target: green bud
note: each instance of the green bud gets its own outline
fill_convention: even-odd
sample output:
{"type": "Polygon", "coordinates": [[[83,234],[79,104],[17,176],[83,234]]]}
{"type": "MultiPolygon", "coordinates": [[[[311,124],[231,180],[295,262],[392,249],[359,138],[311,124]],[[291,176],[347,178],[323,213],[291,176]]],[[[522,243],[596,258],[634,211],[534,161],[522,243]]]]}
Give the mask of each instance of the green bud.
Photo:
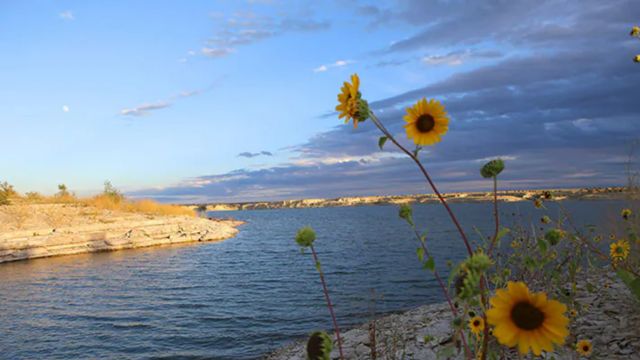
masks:
{"type": "Polygon", "coordinates": [[[412,209],[410,205],[408,204],[403,204],[400,206],[399,213],[399,217],[403,219],[413,226],[414,224],[412,216],[412,209]]]}
{"type": "Polygon", "coordinates": [[[311,247],[316,238],[316,236],[315,232],[311,227],[307,226],[307,227],[300,228],[297,234],[295,239],[298,245],[302,247],[311,247]]]}
{"type": "Polygon", "coordinates": [[[556,229],[550,229],[545,235],[545,240],[547,240],[548,241],[550,245],[554,246],[558,244],[561,239],[565,236],[565,234],[562,230],[556,229]]]}
{"type": "Polygon", "coordinates": [[[549,224],[551,221],[551,219],[547,216],[546,215],[541,218],[541,222],[545,224],[549,224]]]}
{"type": "Polygon", "coordinates": [[[482,167],[480,171],[481,175],[485,178],[491,178],[496,177],[503,171],[505,166],[503,160],[499,159],[495,159],[488,162],[482,167]]]}
{"type": "Polygon", "coordinates": [[[358,109],[356,117],[358,122],[363,122],[367,120],[370,116],[370,111],[369,106],[367,101],[363,99],[359,99],[358,104],[358,109]]]}
{"type": "Polygon", "coordinates": [[[327,333],[318,331],[311,334],[308,340],[307,345],[307,360],[331,360],[330,355],[333,345],[332,340],[327,333]]]}

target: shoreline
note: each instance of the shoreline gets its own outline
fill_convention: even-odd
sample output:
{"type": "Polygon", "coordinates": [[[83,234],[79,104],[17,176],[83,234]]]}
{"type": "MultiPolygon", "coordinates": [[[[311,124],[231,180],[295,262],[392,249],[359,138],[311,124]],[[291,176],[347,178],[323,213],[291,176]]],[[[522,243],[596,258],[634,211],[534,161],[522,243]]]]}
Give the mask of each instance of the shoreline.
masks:
{"type": "MultiPolygon", "coordinates": [[[[577,300],[582,304],[588,305],[590,308],[571,320],[572,333],[580,334],[578,339],[568,336],[563,347],[557,347],[553,353],[547,353],[546,358],[567,359],[579,358],[571,346],[579,339],[590,339],[594,347],[592,358],[621,359],[630,359],[640,355],[640,318],[634,298],[626,286],[612,273],[604,273],[590,276],[589,282],[602,284],[595,293],[589,293],[586,289],[586,281],[579,283],[577,300]]],[[[437,353],[453,341],[451,327],[452,315],[446,303],[433,303],[402,312],[376,317],[376,352],[379,359],[398,358],[422,360],[437,359],[437,353]]],[[[371,339],[370,324],[366,323],[341,332],[344,353],[346,359],[371,359],[371,339]]],[[[305,350],[306,339],[291,342],[261,357],[267,360],[306,360],[305,350]]],[[[519,359],[516,350],[505,354],[505,359],[519,359]]],[[[334,348],[331,354],[331,359],[337,359],[339,355],[334,337],[334,348]]],[[[453,356],[454,359],[464,359],[463,353],[453,356]]]]}
{"type": "MultiPolygon", "coordinates": [[[[217,203],[197,204],[186,204],[182,206],[195,210],[204,206],[207,211],[234,211],[291,208],[311,208],[380,205],[397,205],[411,203],[435,203],[439,201],[435,194],[412,194],[408,195],[394,195],[360,196],[332,198],[316,198],[270,201],[217,203]]],[[[624,198],[626,187],[600,187],[598,188],[563,189],[515,190],[503,190],[497,192],[498,201],[505,202],[531,201],[544,196],[545,192],[551,192],[554,200],[596,200],[619,199],[624,198]]],[[[441,193],[448,203],[462,203],[489,202],[493,201],[493,194],[490,190],[485,192],[473,192],[441,193]]]]}
{"type": "MultiPolygon", "coordinates": [[[[237,227],[245,223],[241,221],[211,219],[182,216],[146,216],[137,214],[105,212],[100,219],[96,219],[70,214],[71,223],[53,227],[42,224],[3,230],[0,234],[0,263],[49,257],[122,250],[167,245],[221,241],[234,237],[239,231],[237,227]]],[[[36,213],[39,209],[30,209],[36,213]]]]}

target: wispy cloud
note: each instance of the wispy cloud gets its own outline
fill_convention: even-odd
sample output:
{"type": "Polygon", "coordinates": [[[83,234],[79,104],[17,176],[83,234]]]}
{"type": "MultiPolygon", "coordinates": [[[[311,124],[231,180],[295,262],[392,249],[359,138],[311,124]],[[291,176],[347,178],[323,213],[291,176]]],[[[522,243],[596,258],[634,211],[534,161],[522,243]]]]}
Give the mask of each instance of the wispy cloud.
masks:
{"type": "Polygon", "coordinates": [[[472,58],[478,59],[483,58],[488,59],[501,57],[502,53],[495,51],[479,51],[465,50],[463,51],[456,51],[452,52],[442,55],[431,55],[423,57],[421,60],[423,63],[431,65],[445,65],[454,66],[463,64],[466,61],[472,58]]]}
{"type": "Polygon", "coordinates": [[[252,153],[250,152],[243,152],[238,154],[237,156],[239,157],[252,158],[260,156],[273,156],[273,154],[271,152],[267,151],[261,151],[259,152],[252,153]]]}
{"type": "Polygon", "coordinates": [[[145,103],[135,107],[131,108],[125,108],[120,111],[120,115],[125,116],[132,116],[137,117],[146,116],[150,115],[153,111],[169,108],[174,104],[176,100],[191,97],[202,93],[207,90],[194,90],[190,91],[184,91],[179,93],[164,100],[160,100],[155,102],[145,103]]]}
{"type": "Polygon", "coordinates": [[[211,58],[219,58],[227,56],[235,52],[238,47],[245,46],[288,33],[293,32],[313,32],[328,29],[330,25],[329,21],[316,20],[309,14],[300,14],[289,11],[280,13],[276,16],[263,15],[250,11],[240,11],[228,16],[221,13],[210,14],[216,23],[216,32],[206,41],[206,45],[201,49],[200,54],[211,58]]]}
{"type": "Polygon", "coordinates": [[[153,111],[163,109],[170,107],[172,103],[165,101],[161,101],[154,103],[147,103],[137,106],[133,108],[125,108],[120,111],[120,114],[124,116],[136,116],[136,117],[149,115],[153,111]]]}
{"type": "Polygon", "coordinates": [[[324,72],[330,69],[331,68],[339,68],[344,67],[350,64],[354,63],[354,61],[350,60],[337,60],[336,62],[329,64],[325,64],[321,65],[318,67],[313,69],[313,72],[324,72]]]}
{"type": "Polygon", "coordinates": [[[64,20],[69,21],[71,21],[75,19],[74,15],[71,10],[67,10],[60,13],[59,12],[59,17],[64,20]]]}
{"type": "Polygon", "coordinates": [[[213,58],[217,58],[226,56],[234,52],[234,49],[230,48],[219,48],[203,47],[201,50],[201,54],[207,57],[213,58]]]}

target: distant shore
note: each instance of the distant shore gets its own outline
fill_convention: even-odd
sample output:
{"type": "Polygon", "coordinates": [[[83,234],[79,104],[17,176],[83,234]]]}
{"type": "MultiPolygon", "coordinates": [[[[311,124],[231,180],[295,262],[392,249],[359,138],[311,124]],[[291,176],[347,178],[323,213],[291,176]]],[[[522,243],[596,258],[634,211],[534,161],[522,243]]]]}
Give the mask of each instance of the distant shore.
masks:
{"type": "MultiPolygon", "coordinates": [[[[312,208],[369,205],[399,204],[412,203],[429,203],[438,202],[436,194],[413,194],[415,195],[344,197],[328,199],[318,198],[292,200],[249,202],[197,204],[185,204],[184,206],[195,209],[204,206],[207,211],[229,211],[288,208],[312,208]]],[[[561,189],[519,190],[498,191],[498,201],[505,202],[528,201],[544,196],[547,192],[552,194],[554,200],[580,199],[598,200],[609,199],[622,199],[625,194],[625,187],[600,187],[598,188],[561,189]]],[[[460,192],[458,193],[442,193],[443,197],[449,202],[478,202],[493,201],[493,192],[460,192]]]]}
{"type": "Polygon", "coordinates": [[[84,206],[52,204],[12,205],[0,207],[0,263],[46,257],[128,249],[193,242],[219,241],[233,237],[238,233],[237,227],[243,222],[232,220],[218,220],[184,216],[153,216],[142,214],[103,210],[84,206]]]}

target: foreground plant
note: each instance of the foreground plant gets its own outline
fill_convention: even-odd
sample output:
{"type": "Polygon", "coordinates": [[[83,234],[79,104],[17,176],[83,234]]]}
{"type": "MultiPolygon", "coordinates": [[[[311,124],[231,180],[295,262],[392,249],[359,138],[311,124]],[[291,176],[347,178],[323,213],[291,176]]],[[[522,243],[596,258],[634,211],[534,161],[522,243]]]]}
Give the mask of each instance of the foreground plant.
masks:
{"type": "MultiPolygon", "coordinates": [[[[303,227],[297,232],[295,240],[302,250],[310,247],[316,268],[319,274],[323,290],[332,321],[337,340],[340,358],[344,360],[340,331],[334,312],[333,307],[325,280],[321,265],[314,247],[313,244],[316,239],[315,231],[310,227],[303,227]]],[[[311,344],[313,338],[313,333],[308,343],[311,344]]],[[[313,359],[325,359],[322,357],[310,358],[313,359]]],[[[315,339],[313,343],[317,344],[319,340],[315,339]]],[[[314,354],[319,354],[319,352],[314,352],[314,354]]],[[[318,333],[314,333],[319,337],[318,333]]],[[[314,345],[313,348],[318,348],[314,345]]],[[[329,352],[330,354],[330,347],[329,352]]]]}
{"type": "MultiPolygon", "coordinates": [[[[472,244],[456,216],[430,175],[421,159],[420,152],[425,146],[433,146],[441,142],[449,130],[450,118],[444,105],[439,100],[422,98],[406,109],[403,126],[406,140],[400,141],[385,126],[370,107],[360,91],[361,82],[357,74],[353,74],[348,82],[344,83],[337,98],[339,118],[353,122],[354,128],[369,119],[382,133],[377,143],[382,151],[388,141],[413,161],[451,220],[466,251],[466,258],[457,264],[449,264],[449,282],[445,281],[429,248],[430,240],[418,227],[410,204],[400,205],[399,216],[410,226],[418,245],[416,252],[420,264],[434,276],[450,309],[453,319],[451,323],[452,339],[440,354],[448,358],[456,351],[462,351],[466,359],[496,359],[505,355],[505,348],[516,348],[521,356],[531,353],[538,356],[555,350],[569,339],[568,351],[578,351],[566,313],[569,308],[573,319],[588,305],[576,302],[577,280],[594,268],[594,251],[600,260],[609,261],[620,271],[634,268],[629,266],[632,250],[628,247],[632,235],[611,245],[611,254],[604,253],[575,228],[570,220],[562,218],[554,219],[543,213],[536,217],[537,227],[516,226],[511,228],[501,226],[498,196],[498,178],[506,168],[503,159],[489,160],[480,170],[480,176],[492,180],[494,231],[489,235],[478,233],[480,240],[472,244]],[[506,246],[500,245],[504,237],[510,237],[506,246]],[[573,231],[568,231],[568,225],[574,227],[573,231]],[[413,148],[406,145],[407,139],[413,148]]],[[[315,252],[309,231],[300,231],[298,243],[303,247],[310,247],[317,266],[340,346],[339,333],[320,266],[315,252]]],[[[546,212],[545,203],[557,200],[551,191],[546,191],[532,198],[535,208],[546,212]]],[[[630,269],[625,278],[640,290],[640,279],[630,269]]],[[[633,211],[628,209],[621,212],[622,217],[627,223],[632,224],[633,211]]],[[[589,291],[594,291],[594,287],[587,283],[589,291]]],[[[637,235],[634,241],[640,245],[637,235]]]]}

